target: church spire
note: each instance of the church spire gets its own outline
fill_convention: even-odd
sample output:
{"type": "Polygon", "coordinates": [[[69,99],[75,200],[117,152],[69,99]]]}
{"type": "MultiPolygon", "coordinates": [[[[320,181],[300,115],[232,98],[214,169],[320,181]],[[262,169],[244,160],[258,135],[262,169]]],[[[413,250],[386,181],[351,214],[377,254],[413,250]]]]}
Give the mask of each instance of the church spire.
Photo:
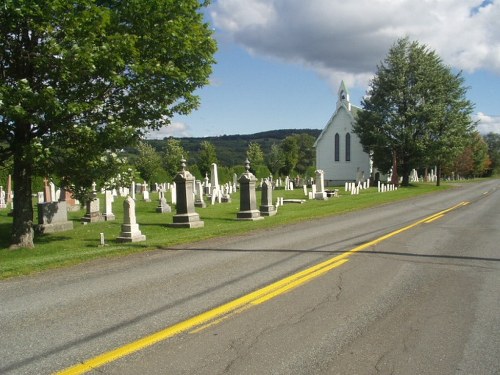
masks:
{"type": "Polygon", "coordinates": [[[349,112],[351,109],[350,97],[348,89],[343,80],[342,79],[338,92],[337,110],[340,106],[344,105],[349,112]]]}

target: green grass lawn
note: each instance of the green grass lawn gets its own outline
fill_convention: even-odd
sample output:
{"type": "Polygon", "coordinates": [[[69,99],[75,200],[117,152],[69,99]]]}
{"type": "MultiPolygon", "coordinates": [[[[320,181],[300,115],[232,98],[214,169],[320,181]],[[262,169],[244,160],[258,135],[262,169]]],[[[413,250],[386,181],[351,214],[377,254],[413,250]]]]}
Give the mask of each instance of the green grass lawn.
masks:
{"type": "MultiPolygon", "coordinates": [[[[439,187],[432,184],[421,183],[407,188],[401,188],[395,192],[378,193],[376,187],[362,191],[360,195],[352,196],[339,188],[341,196],[324,201],[310,200],[303,204],[287,204],[279,208],[277,215],[253,222],[236,220],[236,215],[239,210],[239,193],[233,194],[232,202],[212,205],[207,201],[207,207],[196,209],[205,224],[204,228],[189,229],[183,228],[167,228],[166,223],[172,223],[175,212],[164,214],[156,213],[157,194],[151,194],[152,202],[144,202],[139,194],[136,200],[136,216],[141,231],[148,239],[143,242],[121,244],[115,240],[120,234],[123,215],[123,198],[115,198],[113,205],[113,213],[117,216],[115,221],[92,223],[84,225],[79,221],[86,213],[82,210],[69,213],[69,218],[74,221],[74,230],[35,236],[35,249],[24,249],[8,250],[12,219],[7,215],[8,210],[0,210],[0,279],[42,271],[47,269],[71,265],[97,258],[116,256],[174,246],[212,238],[239,234],[255,230],[283,225],[367,208],[424,194],[441,191],[450,188],[449,184],[439,187]],[[106,245],[100,247],[100,233],[104,233],[106,245]]],[[[287,191],[278,189],[273,192],[273,203],[278,197],[306,199],[302,189],[287,191]]],[[[104,210],[104,197],[100,196],[102,213],[104,210]]],[[[260,204],[260,190],[256,196],[260,204]]]]}

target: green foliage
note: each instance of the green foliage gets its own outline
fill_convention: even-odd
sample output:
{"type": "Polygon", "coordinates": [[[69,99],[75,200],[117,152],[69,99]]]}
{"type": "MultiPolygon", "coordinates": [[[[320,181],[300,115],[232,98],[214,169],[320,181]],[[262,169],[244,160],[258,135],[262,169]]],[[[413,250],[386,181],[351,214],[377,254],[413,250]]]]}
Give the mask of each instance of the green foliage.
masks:
{"type": "MultiPolygon", "coordinates": [[[[254,142],[259,144],[265,157],[265,163],[269,164],[267,159],[273,144],[280,144],[283,139],[292,134],[307,134],[316,139],[322,130],[316,129],[280,129],[252,134],[238,135],[226,135],[215,137],[211,137],[197,138],[193,137],[189,138],[179,138],[184,148],[189,154],[188,165],[196,164],[199,159],[200,145],[201,141],[207,141],[213,144],[216,149],[217,159],[220,165],[228,166],[243,165],[246,157],[249,142],[254,142]]],[[[149,143],[158,150],[162,148],[163,141],[159,140],[148,140],[149,143]]]]}
{"type": "Polygon", "coordinates": [[[114,166],[108,155],[130,144],[140,136],[143,128],[157,128],[169,124],[174,114],[186,114],[198,106],[199,98],[192,92],[208,83],[216,47],[210,26],[203,21],[202,9],[208,4],[197,0],[138,0],[108,1],[79,0],[73,1],[46,0],[42,1],[5,1],[0,8],[0,131],[0,162],[13,156],[14,164],[13,177],[16,200],[13,242],[30,244],[32,212],[31,205],[31,179],[33,175],[55,174],[80,191],[87,191],[94,178],[89,171],[97,169],[100,176],[108,176],[108,170],[114,166]]]}
{"type": "Polygon", "coordinates": [[[260,179],[267,178],[271,175],[271,173],[267,166],[263,165],[261,165],[256,168],[255,169],[255,174],[256,178],[260,179]]]}
{"type": "Polygon", "coordinates": [[[173,138],[168,138],[165,143],[163,154],[163,167],[167,174],[167,175],[171,181],[175,176],[181,169],[181,160],[184,158],[186,161],[189,157],[188,152],[184,150],[182,146],[181,141],[173,138]]]}
{"type": "Polygon", "coordinates": [[[203,176],[207,174],[210,175],[211,171],[211,165],[214,163],[218,163],[216,150],[214,145],[210,141],[205,140],[200,143],[200,150],[198,154],[197,166],[198,166],[200,172],[203,176]]]}
{"type": "MultiPolygon", "coordinates": [[[[276,164],[281,164],[280,172],[284,175],[291,175],[293,171],[300,175],[304,175],[308,167],[314,165],[315,153],[313,146],[315,138],[308,134],[303,133],[301,134],[293,134],[287,137],[281,142],[280,146],[281,156],[276,155],[277,150],[274,150],[273,158],[271,160],[276,164]]],[[[274,170],[274,167],[269,169],[274,170]]]]}
{"type": "Polygon", "coordinates": [[[283,154],[281,148],[279,144],[274,143],[271,147],[271,149],[266,160],[267,160],[267,164],[268,168],[272,174],[272,175],[276,177],[279,175],[279,171],[284,167],[284,159],[283,154]]]}
{"type": "Polygon", "coordinates": [[[246,153],[246,155],[248,159],[251,163],[254,168],[263,164],[264,160],[264,154],[259,143],[252,141],[251,141],[248,146],[246,153]]]}
{"type": "Polygon", "coordinates": [[[491,163],[490,170],[490,174],[500,174],[500,134],[490,132],[484,136],[485,141],[488,146],[488,152],[491,163]]]}
{"type": "Polygon", "coordinates": [[[155,180],[155,177],[162,175],[167,175],[164,171],[162,173],[162,160],[161,156],[152,146],[147,143],[143,142],[139,142],[137,147],[139,152],[139,155],[135,162],[135,166],[140,175],[142,179],[150,183],[160,180],[155,180]]]}
{"type": "Polygon", "coordinates": [[[491,163],[488,152],[488,145],[479,132],[475,132],[472,136],[469,141],[470,147],[472,148],[473,162],[473,177],[481,177],[486,175],[486,173],[490,167],[491,163]]]}
{"type": "Polygon", "coordinates": [[[473,106],[465,97],[462,76],[452,74],[449,68],[445,66],[435,52],[416,42],[410,42],[408,37],[397,41],[390,50],[384,61],[378,68],[375,76],[370,85],[367,97],[362,101],[363,111],[358,112],[357,119],[354,129],[366,151],[372,153],[375,166],[385,173],[391,168],[394,156],[399,174],[403,176],[403,185],[408,185],[411,170],[427,163],[440,165],[459,153],[463,146],[463,141],[469,136],[473,126],[470,116],[473,106]]]}

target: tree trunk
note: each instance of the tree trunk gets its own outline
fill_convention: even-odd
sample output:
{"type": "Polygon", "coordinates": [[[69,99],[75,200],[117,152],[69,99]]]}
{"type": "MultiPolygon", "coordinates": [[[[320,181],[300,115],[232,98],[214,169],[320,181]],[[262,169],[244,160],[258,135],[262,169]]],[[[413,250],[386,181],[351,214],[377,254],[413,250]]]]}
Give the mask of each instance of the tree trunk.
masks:
{"type": "Polygon", "coordinates": [[[23,152],[26,146],[19,145],[15,147],[14,160],[13,180],[14,204],[13,221],[11,243],[11,248],[18,248],[22,247],[29,248],[34,248],[33,212],[32,195],[32,166],[30,161],[23,152]]]}
{"type": "Polygon", "coordinates": [[[392,171],[391,182],[394,186],[398,187],[399,185],[399,178],[398,171],[397,156],[396,151],[393,151],[392,156],[392,171]]]}
{"type": "Polygon", "coordinates": [[[410,174],[411,172],[409,160],[407,158],[403,158],[403,160],[400,166],[400,168],[402,176],[402,181],[401,185],[405,187],[408,187],[410,184],[410,174]]]}

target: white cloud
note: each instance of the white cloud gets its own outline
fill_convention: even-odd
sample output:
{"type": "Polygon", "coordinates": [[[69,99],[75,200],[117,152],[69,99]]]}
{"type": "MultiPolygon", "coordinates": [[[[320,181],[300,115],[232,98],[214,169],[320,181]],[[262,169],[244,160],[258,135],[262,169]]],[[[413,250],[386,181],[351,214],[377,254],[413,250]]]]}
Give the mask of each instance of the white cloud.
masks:
{"type": "Polygon", "coordinates": [[[486,134],[491,132],[500,134],[500,116],[489,116],[483,113],[480,112],[476,115],[475,120],[479,121],[477,129],[482,134],[486,134]]]}
{"type": "Polygon", "coordinates": [[[173,122],[169,125],[163,127],[158,130],[154,131],[150,131],[146,136],[147,139],[162,139],[166,137],[190,137],[191,135],[190,129],[188,125],[182,122],[173,122]]]}
{"type": "Polygon", "coordinates": [[[438,53],[446,63],[456,68],[471,72],[478,69],[486,69],[500,74],[500,28],[497,23],[500,18],[500,3],[480,0],[428,0],[424,1],[406,0],[358,0],[354,1],[336,0],[219,0],[213,5],[211,13],[214,24],[220,32],[256,55],[272,57],[288,62],[300,64],[312,69],[329,81],[335,89],[343,78],[349,86],[366,87],[376,68],[396,39],[407,35],[411,38],[427,45],[438,53]]]}

